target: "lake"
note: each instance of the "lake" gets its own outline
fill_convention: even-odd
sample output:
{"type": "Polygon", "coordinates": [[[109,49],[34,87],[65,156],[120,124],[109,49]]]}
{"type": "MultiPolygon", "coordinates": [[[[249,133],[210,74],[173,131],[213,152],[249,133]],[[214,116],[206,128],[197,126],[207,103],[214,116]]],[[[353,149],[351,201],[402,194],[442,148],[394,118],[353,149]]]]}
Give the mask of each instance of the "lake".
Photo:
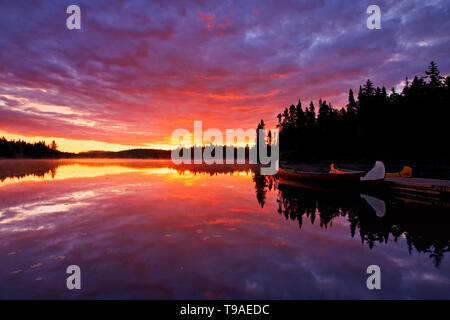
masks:
{"type": "Polygon", "coordinates": [[[0,160],[0,298],[105,299],[110,298],[186,299],[365,299],[450,298],[450,265],[447,253],[450,248],[450,210],[399,202],[386,202],[386,213],[380,217],[360,194],[318,191],[280,185],[274,177],[260,176],[255,168],[248,166],[175,167],[170,161],[160,160],[0,160]],[[77,264],[81,270],[81,290],[68,290],[66,286],[66,267],[77,264]],[[368,290],[366,268],[377,264],[381,269],[381,290],[368,290]]]}

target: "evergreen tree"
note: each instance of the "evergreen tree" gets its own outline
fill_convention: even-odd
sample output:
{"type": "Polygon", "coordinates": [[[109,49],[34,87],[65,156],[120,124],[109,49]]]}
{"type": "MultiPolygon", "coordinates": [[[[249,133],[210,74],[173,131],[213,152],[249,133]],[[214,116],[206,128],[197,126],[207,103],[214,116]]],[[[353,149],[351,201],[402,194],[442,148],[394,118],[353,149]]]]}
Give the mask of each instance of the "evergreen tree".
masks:
{"type": "Polygon", "coordinates": [[[347,110],[347,112],[350,114],[356,114],[357,110],[357,104],[354,97],[353,91],[351,88],[349,91],[348,102],[347,106],[346,104],[347,110]]]}
{"type": "Polygon", "coordinates": [[[430,159],[434,162],[450,163],[450,148],[443,147],[450,137],[450,130],[448,130],[448,120],[450,116],[450,77],[442,78],[436,64],[432,61],[424,77],[415,76],[411,82],[405,77],[405,86],[400,94],[393,87],[389,94],[384,86],[375,86],[369,78],[359,89],[357,99],[355,99],[353,89],[349,90],[347,106],[339,111],[321,99],[318,104],[318,116],[313,102],[303,110],[299,99],[296,107],[285,108],[283,113],[278,115],[278,126],[280,130],[280,146],[281,158],[288,159],[319,161],[336,161],[343,159],[350,161],[388,159],[394,161],[422,162],[430,159]]]}
{"type": "Polygon", "coordinates": [[[443,82],[441,82],[443,78],[440,74],[440,72],[437,66],[434,62],[435,61],[431,61],[427,71],[425,71],[426,75],[426,78],[429,78],[430,80],[429,84],[431,88],[436,88],[441,87],[442,83],[443,82]]]}
{"type": "Polygon", "coordinates": [[[53,140],[50,146],[50,149],[54,151],[57,151],[58,148],[56,143],[55,140],[53,140]]]}

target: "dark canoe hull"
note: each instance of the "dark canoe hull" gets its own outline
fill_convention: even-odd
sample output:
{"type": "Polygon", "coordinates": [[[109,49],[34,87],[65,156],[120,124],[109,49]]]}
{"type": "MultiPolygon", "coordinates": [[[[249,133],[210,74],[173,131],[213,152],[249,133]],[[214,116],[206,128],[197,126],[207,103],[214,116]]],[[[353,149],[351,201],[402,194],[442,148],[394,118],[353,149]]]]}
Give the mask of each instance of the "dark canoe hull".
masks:
{"type": "MultiPolygon", "coordinates": [[[[385,178],[410,178],[413,176],[413,172],[412,168],[408,166],[404,166],[401,171],[397,172],[387,173],[385,174],[385,178]]],[[[345,169],[341,169],[335,168],[334,164],[331,164],[330,173],[337,174],[344,174],[344,175],[357,173],[364,174],[364,172],[362,171],[358,171],[345,169]]]]}
{"type": "Polygon", "coordinates": [[[281,169],[280,167],[278,174],[278,182],[282,184],[287,184],[301,187],[305,187],[309,186],[313,187],[338,188],[354,188],[358,189],[369,188],[376,188],[382,186],[384,180],[366,181],[361,181],[360,178],[366,174],[364,172],[351,174],[337,174],[323,173],[303,172],[290,169],[281,169]]]}
{"type": "Polygon", "coordinates": [[[364,174],[364,172],[351,173],[347,174],[335,174],[325,173],[303,172],[291,169],[283,169],[279,168],[279,174],[287,178],[299,179],[300,180],[315,181],[338,182],[355,182],[360,181],[360,179],[364,174]]]}

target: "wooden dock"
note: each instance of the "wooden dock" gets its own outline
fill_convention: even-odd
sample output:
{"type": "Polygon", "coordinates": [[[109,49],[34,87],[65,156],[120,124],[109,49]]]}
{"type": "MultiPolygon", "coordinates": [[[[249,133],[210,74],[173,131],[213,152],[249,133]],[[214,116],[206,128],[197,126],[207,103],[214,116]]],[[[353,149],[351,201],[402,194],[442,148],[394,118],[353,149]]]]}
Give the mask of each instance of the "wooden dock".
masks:
{"type": "Polygon", "coordinates": [[[443,180],[420,178],[386,178],[385,182],[391,191],[394,198],[400,200],[407,202],[412,202],[421,204],[450,207],[450,180],[443,180]]]}

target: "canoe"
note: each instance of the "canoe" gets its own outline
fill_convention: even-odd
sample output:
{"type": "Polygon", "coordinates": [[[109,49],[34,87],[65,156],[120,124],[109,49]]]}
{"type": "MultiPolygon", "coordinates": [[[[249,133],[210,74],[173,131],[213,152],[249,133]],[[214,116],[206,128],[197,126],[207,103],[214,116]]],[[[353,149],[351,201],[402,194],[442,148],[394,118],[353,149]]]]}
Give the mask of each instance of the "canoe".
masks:
{"type": "Polygon", "coordinates": [[[322,188],[333,190],[354,190],[359,191],[364,190],[377,191],[383,191],[383,183],[386,172],[383,162],[377,161],[372,169],[367,172],[351,172],[344,174],[313,172],[307,172],[298,170],[294,167],[284,167],[279,169],[278,174],[278,183],[301,187],[307,187],[322,188]]]}
{"type": "Polygon", "coordinates": [[[364,176],[364,173],[335,174],[329,173],[306,172],[300,171],[293,169],[287,169],[279,168],[278,174],[284,178],[304,181],[333,182],[347,182],[351,181],[355,182],[360,181],[360,178],[364,176]]]}
{"type": "Polygon", "coordinates": [[[278,176],[285,180],[305,182],[312,183],[310,182],[317,183],[336,184],[340,185],[347,184],[351,184],[356,185],[383,182],[385,175],[385,169],[384,165],[381,161],[377,161],[374,167],[368,172],[347,172],[344,174],[332,173],[306,172],[297,170],[294,168],[279,168],[278,176]]]}
{"type": "MultiPolygon", "coordinates": [[[[388,178],[397,178],[395,177],[402,178],[411,178],[412,176],[412,168],[408,166],[404,166],[401,171],[393,173],[386,173],[385,177],[388,178]]],[[[331,164],[330,169],[330,173],[334,174],[343,175],[354,174],[358,173],[360,174],[364,174],[364,171],[358,171],[341,169],[337,169],[334,164],[331,164]]]]}

